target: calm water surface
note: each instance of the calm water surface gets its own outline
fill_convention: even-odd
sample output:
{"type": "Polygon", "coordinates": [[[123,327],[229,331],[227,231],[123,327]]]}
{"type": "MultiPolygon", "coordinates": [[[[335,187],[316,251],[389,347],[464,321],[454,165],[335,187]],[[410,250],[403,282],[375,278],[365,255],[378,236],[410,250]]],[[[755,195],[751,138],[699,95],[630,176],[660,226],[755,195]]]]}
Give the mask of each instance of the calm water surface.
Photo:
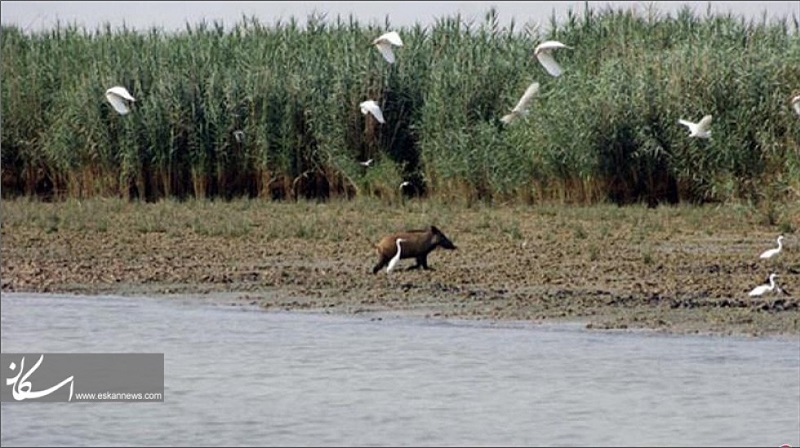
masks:
{"type": "Polygon", "coordinates": [[[165,402],[157,403],[2,403],[1,441],[3,446],[236,445],[386,445],[779,446],[784,443],[800,447],[800,339],[676,336],[643,332],[595,332],[573,325],[496,324],[404,318],[382,319],[317,314],[272,312],[220,304],[201,299],[98,297],[63,295],[2,294],[2,352],[163,352],[165,356],[165,402]]]}

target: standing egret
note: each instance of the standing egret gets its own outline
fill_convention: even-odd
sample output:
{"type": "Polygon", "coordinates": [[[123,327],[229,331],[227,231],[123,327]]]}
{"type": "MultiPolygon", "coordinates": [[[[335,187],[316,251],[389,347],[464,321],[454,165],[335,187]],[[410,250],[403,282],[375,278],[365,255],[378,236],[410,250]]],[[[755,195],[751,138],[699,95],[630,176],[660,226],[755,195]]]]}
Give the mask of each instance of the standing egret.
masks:
{"type": "Polygon", "coordinates": [[[772,257],[780,252],[782,248],[782,243],[783,235],[779,235],[781,236],[778,236],[777,241],[778,247],[776,248],[765,251],[761,254],[759,258],[764,259],[768,259],[772,257]]]}
{"type": "Polygon", "coordinates": [[[695,123],[682,119],[677,120],[680,124],[687,126],[690,132],[689,136],[692,137],[705,138],[709,138],[711,134],[710,126],[712,119],[712,115],[705,115],[699,123],[695,123]]]}
{"type": "Polygon", "coordinates": [[[381,124],[385,123],[385,121],[381,110],[377,103],[373,100],[368,100],[360,103],[360,107],[362,114],[367,115],[365,114],[371,113],[381,124]]]}
{"type": "Polygon", "coordinates": [[[403,46],[403,43],[398,33],[394,31],[391,32],[388,32],[375,39],[372,43],[380,52],[386,61],[391,64],[395,62],[395,57],[391,46],[403,46]]]}
{"type": "Polygon", "coordinates": [[[791,101],[792,107],[793,105],[794,111],[798,114],[796,115],[800,115],[800,95],[796,95],[798,96],[793,97],[791,101]]]}
{"type": "Polygon", "coordinates": [[[761,285],[755,288],[749,292],[748,296],[759,296],[763,294],[768,291],[772,291],[776,286],[774,280],[777,276],[777,274],[773,273],[769,276],[770,285],[761,285]]]}
{"type": "Polygon", "coordinates": [[[235,130],[233,133],[234,136],[237,143],[241,143],[244,139],[244,132],[241,130],[235,130]]]}
{"type": "Polygon", "coordinates": [[[399,238],[395,240],[397,249],[394,257],[390,261],[386,269],[387,274],[391,273],[401,257],[401,242],[407,241],[405,239],[399,238]]]}
{"type": "Polygon", "coordinates": [[[115,86],[108,89],[105,94],[107,100],[120,115],[124,115],[130,112],[127,102],[136,102],[135,98],[131,95],[125,87],[119,86],[115,86]]]}
{"type": "Polygon", "coordinates": [[[527,110],[531,99],[539,90],[539,82],[534,82],[528,86],[528,87],[516,105],[509,114],[506,115],[501,118],[502,123],[508,124],[521,115],[527,114],[527,110]]]}
{"type": "Polygon", "coordinates": [[[553,50],[562,48],[571,49],[574,48],[557,41],[545,41],[534,48],[534,54],[542,65],[550,75],[556,77],[560,76],[562,71],[560,65],[556,62],[551,53],[553,50]]]}

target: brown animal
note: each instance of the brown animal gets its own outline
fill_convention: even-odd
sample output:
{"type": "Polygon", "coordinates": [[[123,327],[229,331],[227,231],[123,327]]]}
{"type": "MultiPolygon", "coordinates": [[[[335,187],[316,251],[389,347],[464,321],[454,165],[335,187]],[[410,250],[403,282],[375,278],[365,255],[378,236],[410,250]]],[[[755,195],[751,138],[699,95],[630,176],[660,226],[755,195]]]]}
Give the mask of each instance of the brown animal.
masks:
{"type": "Polygon", "coordinates": [[[373,274],[375,274],[382,268],[388,264],[397,252],[396,241],[399,237],[405,240],[401,245],[401,255],[400,259],[412,258],[416,258],[417,264],[408,269],[417,269],[421,267],[427,270],[432,270],[427,263],[427,257],[429,253],[439,246],[445,249],[453,250],[457,248],[436,226],[431,226],[427,229],[415,230],[394,233],[384,237],[373,247],[375,247],[379,257],[378,263],[373,267],[373,274]]]}

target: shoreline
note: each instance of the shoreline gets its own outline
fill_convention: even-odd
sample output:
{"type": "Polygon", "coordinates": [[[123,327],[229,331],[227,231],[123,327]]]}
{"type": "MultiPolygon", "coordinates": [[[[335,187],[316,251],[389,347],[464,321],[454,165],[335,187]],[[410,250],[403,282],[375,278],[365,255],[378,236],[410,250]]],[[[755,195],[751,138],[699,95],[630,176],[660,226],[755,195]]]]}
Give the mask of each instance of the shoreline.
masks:
{"type": "Polygon", "coordinates": [[[336,316],[346,318],[360,318],[375,321],[410,320],[433,322],[439,324],[487,328],[511,328],[563,330],[570,331],[598,331],[603,333],[707,337],[724,338],[732,337],[745,339],[762,338],[797,341],[797,333],[774,332],[764,333],[739,331],[729,328],[716,331],[685,327],[681,328],[649,325],[645,322],[640,325],[600,326],[589,317],[563,318],[552,317],[535,320],[515,319],[509,318],[495,319],[483,316],[444,315],[441,311],[430,309],[426,312],[410,309],[372,308],[354,307],[350,305],[313,307],[295,306],[285,303],[272,305],[269,300],[260,301],[249,295],[232,292],[218,293],[142,294],[133,294],[69,292],[31,292],[15,291],[10,294],[51,295],[58,295],[95,298],[96,297],[121,298],[139,300],[151,300],[180,301],[194,304],[198,302],[207,305],[231,308],[244,308],[248,312],[258,312],[336,316]]]}

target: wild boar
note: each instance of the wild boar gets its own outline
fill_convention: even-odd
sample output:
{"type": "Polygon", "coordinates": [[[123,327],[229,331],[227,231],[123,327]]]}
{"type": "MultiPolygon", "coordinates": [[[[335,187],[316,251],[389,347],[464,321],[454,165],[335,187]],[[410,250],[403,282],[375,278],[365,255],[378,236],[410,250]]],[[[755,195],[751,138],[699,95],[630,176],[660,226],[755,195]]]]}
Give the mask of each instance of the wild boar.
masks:
{"type": "Polygon", "coordinates": [[[412,230],[402,232],[398,232],[385,236],[374,246],[379,257],[377,264],[373,268],[373,274],[375,274],[390,262],[397,252],[396,240],[399,238],[403,239],[400,259],[415,258],[417,263],[408,269],[417,269],[421,267],[427,270],[431,270],[427,262],[427,257],[429,253],[438,247],[450,250],[458,249],[436,226],[431,226],[426,229],[412,230]]]}

